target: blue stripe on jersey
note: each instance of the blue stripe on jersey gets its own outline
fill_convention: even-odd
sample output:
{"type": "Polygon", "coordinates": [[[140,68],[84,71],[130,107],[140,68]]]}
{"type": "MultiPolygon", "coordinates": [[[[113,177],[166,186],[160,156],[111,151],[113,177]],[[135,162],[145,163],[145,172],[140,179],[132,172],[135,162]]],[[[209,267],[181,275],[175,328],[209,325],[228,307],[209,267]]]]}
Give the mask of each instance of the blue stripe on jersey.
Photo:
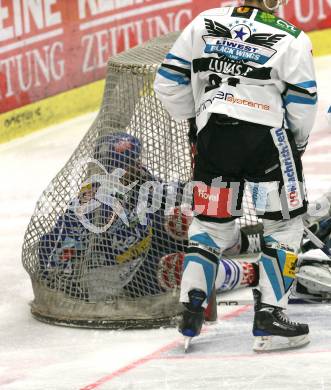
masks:
{"type": "Polygon", "coordinates": [[[279,283],[275,268],[273,263],[271,259],[262,255],[260,261],[261,261],[266,272],[273,289],[273,290],[278,301],[283,297],[283,294],[282,289],[279,283]]]}
{"type": "Polygon", "coordinates": [[[315,105],[317,102],[317,97],[307,98],[309,97],[303,97],[295,95],[287,95],[284,99],[285,106],[286,106],[291,103],[301,104],[306,105],[315,105]]]}
{"type": "Polygon", "coordinates": [[[270,235],[266,236],[264,236],[263,239],[265,243],[277,242],[277,240],[276,240],[270,235]]]}
{"type": "Polygon", "coordinates": [[[172,59],[177,60],[183,64],[187,65],[191,65],[191,62],[184,59],[176,56],[170,53],[169,52],[166,56],[166,59],[172,59]]]}
{"type": "Polygon", "coordinates": [[[196,234],[190,237],[189,236],[190,241],[194,241],[213,248],[219,249],[219,247],[215,242],[210,236],[208,233],[199,233],[201,234],[196,234]]]}
{"type": "Polygon", "coordinates": [[[158,70],[158,73],[167,79],[177,82],[180,85],[186,85],[190,84],[190,80],[186,77],[179,75],[174,74],[167,71],[161,68],[161,69],[158,70]]]}
{"type": "Polygon", "coordinates": [[[311,81],[300,82],[302,83],[294,84],[294,85],[299,87],[308,88],[316,87],[317,85],[315,80],[309,80],[311,81]]]}
{"type": "Polygon", "coordinates": [[[184,270],[185,270],[189,262],[194,262],[199,264],[203,267],[204,275],[206,280],[207,288],[207,296],[209,300],[209,296],[210,297],[216,276],[216,273],[217,269],[215,264],[207,259],[204,258],[197,255],[189,254],[187,254],[184,259],[184,270]]]}

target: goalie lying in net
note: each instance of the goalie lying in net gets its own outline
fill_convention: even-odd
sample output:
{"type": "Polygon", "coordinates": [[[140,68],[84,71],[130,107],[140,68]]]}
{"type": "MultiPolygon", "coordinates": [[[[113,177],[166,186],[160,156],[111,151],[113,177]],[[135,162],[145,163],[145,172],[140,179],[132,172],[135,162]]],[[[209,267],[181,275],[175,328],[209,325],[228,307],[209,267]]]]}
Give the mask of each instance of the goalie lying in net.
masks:
{"type": "Polygon", "coordinates": [[[117,196],[127,218],[127,223],[121,219],[107,203],[100,202],[99,206],[85,213],[83,221],[77,210],[77,206],[89,210],[98,197],[98,191],[102,189],[100,182],[90,182],[82,187],[76,199],[70,201],[66,210],[57,220],[52,230],[40,238],[39,247],[40,274],[50,288],[59,289],[75,297],[90,300],[107,300],[119,295],[127,295],[134,297],[157,294],[165,291],[158,282],[157,269],[160,259],[168,253],[184,251],[185,240],[179,240],[170,236],[165,230],[163,207],[153,213],[147,213],[145,223],[141,223],[137,215],[136,207],[141,185],[156,178],[140,163],[141,143],[135,136],[120,132],[102,136],[96,141],[93,157],[110,174],[115,167],[125,170],[125,175],[120,179],[125,186],[137,182],[130,192],[124,196],[117,196]],[[106,225],[107,230],[97,229],[106,225]]]}
{"type": "MultiPolygon", "coordinates": [[[[140,163],[141,143],[137,138],[125,133],[115,133],[100,137],[96,143],[93,156],[109,173],[115,168],[123,168],[126,172],[123,178],[126,185],[138,181],[129,194],[120,199],[128,219],[128,225],[115,215],[111,207],[101,202],[99,207],[84,216],[91,226],[108,224],[107,231],[96,233],[84,225],[69,202],[67,210],[58,219],[51,231],[41,237],[39,244],[40,273],[50,288],[59,289],[77,298],[91,300],[107,300],[122,294],[136,297],[161,293],[178,284],[181,273],[181,269],[189,224],[189,218],[181,212],[179,207],[174,207],[172,215],[164,216],[164,207],[146,216],[146,223],[142,224],[137,217],[136,208],[141,184],[157,179],[140,163]]],[[[225,258],[221,258],[219,266],[219,270],[216,282],[218,291],[222,291],[247,286],[254,286],[258,280],[257,267],[254,263],[225,258]]],[[[262,224],[238,229],[237,234],[238,239],[234,246],[228,249],[226,255],[230,256],[242,253],[259,253],[261,248],[262,224]]],[[[82,187],[78,195],[79,206],[87,205],[96,198],[100,183],[93,182],[82,187]]]]}

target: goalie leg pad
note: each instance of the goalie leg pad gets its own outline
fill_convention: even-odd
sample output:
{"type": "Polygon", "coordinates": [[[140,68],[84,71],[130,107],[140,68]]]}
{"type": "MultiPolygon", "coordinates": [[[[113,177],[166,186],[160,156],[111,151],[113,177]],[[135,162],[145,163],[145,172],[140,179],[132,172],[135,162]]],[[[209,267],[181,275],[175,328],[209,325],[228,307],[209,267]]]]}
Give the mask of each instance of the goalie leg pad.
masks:
{"type": "Polygon", "coordinates": [[[331,267],[330,269],[331,262],[323,263],[325,262],[312,262],[310,265],[306,264],[301,266],[296,274],[297,279],[299,283],[303,285],[309,292],[313,294],[317,294],[326,293],[331,294],[331,267]]]}
{"type": "Polygon", "coordinates": [[[158,280],[162,288],[166,289],[164,290],[179,288],[183,270],[183,265],[185,253],[181,252],[177,253],[171,253],[162,257],[159,263],[158,268],[158,280]]]}

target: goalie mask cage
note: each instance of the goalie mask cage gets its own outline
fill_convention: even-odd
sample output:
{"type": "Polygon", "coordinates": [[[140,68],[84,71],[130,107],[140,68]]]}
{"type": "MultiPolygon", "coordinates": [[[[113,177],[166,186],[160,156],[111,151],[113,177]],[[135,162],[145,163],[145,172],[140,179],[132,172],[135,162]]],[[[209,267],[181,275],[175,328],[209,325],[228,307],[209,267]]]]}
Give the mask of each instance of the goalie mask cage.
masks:
{"type": "MultiPolygon", "coordinates": [[[[153,94],[153,82],[158,68],[178,34],[172,33],[150,41],[111,58],[108,63],[107,74],[102,106],[94,122],[68,161],[40,196],[25,235],[22,251],[22,263],[31,278],[34,296],[31,306],[32,315],[41,321],[62,325],[95,328],[151,328],[169,324],[180,311],[177,290],[163,289],[158,280],[160,258],[168,253],[182,251],[186,241],[174,240],[165,232],[162,208],[142,226],[130,216],[129,227],[113,215],[107,194],[102,194],[99,179],[115,168],[125,169],[127,173],[123,180],[127,186],[137,180],[137,186],[119,200],[128,215],[136,206],[136,189],[152,178],[164,183],[177,182],[185,183],[191,179],[190,153],[187,141],[188,125],[186,121],[175,123],[153,94]],[[85,224],[78,216],[85,215],[85,224]],[[106,230],[102,229],[107,224],[111,226],[106,230]],[[98,201],[94,198],[99,190],[98,201]]],[[[240,222],[246,224],[256,223],[256,218],[250,210],[240,222]]]]}

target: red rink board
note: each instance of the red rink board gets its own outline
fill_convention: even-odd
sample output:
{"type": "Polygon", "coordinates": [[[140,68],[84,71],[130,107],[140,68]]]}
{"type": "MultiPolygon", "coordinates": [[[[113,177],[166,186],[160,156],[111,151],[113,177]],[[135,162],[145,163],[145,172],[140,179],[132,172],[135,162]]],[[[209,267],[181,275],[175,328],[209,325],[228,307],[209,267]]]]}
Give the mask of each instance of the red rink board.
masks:
{"type": "MultiPolygon", "coordinates": [[[[111,56],[145,41],[168,32],[183,29],[193,17],[206,8],[206,3],[200,0],[42,0],[0,0],[0,113],[8,111],[76,87],[104,78],[107,60],[111,56]]],[[[331,27],[331,4],[329,0],[292,0],[286,8],[281,10],[281,15],[306,31],[331,27]]],[[[238,1],[218,0],[208,0],[208,8],[238,4],[238,1]]]]}

